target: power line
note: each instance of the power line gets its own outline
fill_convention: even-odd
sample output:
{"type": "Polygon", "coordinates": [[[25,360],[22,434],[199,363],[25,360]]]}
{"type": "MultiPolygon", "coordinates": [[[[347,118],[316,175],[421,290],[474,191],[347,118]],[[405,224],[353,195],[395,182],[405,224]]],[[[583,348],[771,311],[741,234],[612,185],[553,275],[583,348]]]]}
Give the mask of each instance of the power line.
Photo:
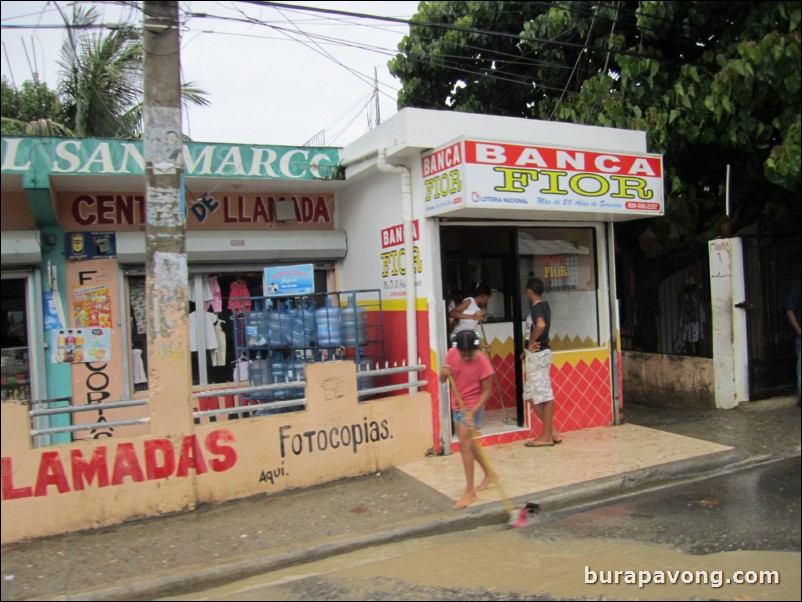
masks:
{"type": "Polygon", "coordinates": [[[390,22],[450,30],[467,33],[513,39],[518,41],[535,42],[547,45],[563,46],[579,50],[592,51],[604,51],[619,55],[641,58],[655,59],[655,57],[636,52],[612,49],[603,49],[588,47],[578,43],[570,42],[564,42],[533,36],[523,36],[516,34],[475,28],[445,23],[428,22],[411,19],[406,19],[331,9],[292,5],[264,0],[239,0],[244,3],[262,6],[269,6],[305,12],[318,12],[326,14],[333,14],[351,16],[390,22]]]}
{"type": "MultiPolygon", "coordinates": [[[[455,64],[448,65],[450,59],[461,60],[465,57],[455,55],[438,55],[441,67],[460,70],[467,75],[496,78],[500,81],[512,83],[532,84],[531,79],[520,79],[513,75],[502,76],[503,68],[493,68],[496,73],[466,69],[455,64]]],[[[570,70],[568,66],[552,62],[530,59],[525,56],[515,55],[501,51],[486,59],[495,64],[504,63],[504,57],[510,57],[508,64],[521,64],[533,66],[546,67],[561,70],[570,70]]],[[[279,32],[285,32],[284,28],[262,20],[251,17],[241,19],[216,15],[191,13],[190,16],[201,16],[205,18],[213,18],[228,21],[235,21],[264,26],[279,32]]],[[[350,46],[374,52],[379,52],[393,56],[398,53],[366,46],[362,44],[354,44],[348,41],[337,38],[332,38],[303,32],[308,38],[321,39],[342,46],[350,46]]],[[[355,74],[364,81],[369,77],[364,74],[359,74],[332,57],[334,62],[355,74]]],[[[464,49],[480,51],[487,50],[477,46],[465,45],[464,49]]],[[[247,36],[251,34],[227,34],[223,32],[208,31],[211,33],[219,33],[226,35],[247,36]]],[[[540,88],[558,91],[560,89],[540,84],[540,88]]],[[[292,37],[296,41],[308,46],[303,42],[292,37]]]]}
{"type": "MultiPolygon", "coordinates": [[[[493,51],[493,54],[475,59],[475,67],[464,66],[464,61],[471,60],[471,56],[455,55],[440,55],[434,59],[427,57],[432,67],[451,70],[457,76],[462,75],[469,84],[484,80],[528,86],[534,91],[557,92],[564,94],[568,88],[572,74],[567,77],[566,84],[556,87],[545,84],[524,73],[509,72],[513,68],[540,68],[569,71],[569,65],[540,60],[524,55],[493,51]]],[[[395,17],[387,17],[327,9],[294,6],[273,2],[263,2],[252,0],[245,3],[263,7],[320,13],[339,17],[325,17],[319,20],[307,19],[304,23],[344,22],[343,16],[353,17],[355,26],[372,27],[364,24],[364,20],[375,20],[406,25],[416,25],[506,38],[518,41],[534,42],[579,50],[575,70],[583,51],[594,52],[604,52],[608,61],[610,54],[645,57],[662,63],[665,59],[658,57],[611,49],[609,40],[604,48],[588,46],[594,25],[588,28],[588,36],[583,44],[552,39],[546,40],[534,37],[420,21],[395,17]]],[[[328,58],[372,87],[372,81],[370,77],[351,68],[322,48],[323,44],[352,47],[387,56],[397,55],[395,51],[304,31],[289,18],[284,18],[295,26],[295,30],[290,30],[255,17],[251,17],[240,11],[244,18],[227,17],[219,15],[184,11],[184,27],[191,18],[207,18],[239,22],[267,27],[291,40],[302,44],[328,58]],[[299,35],[305,36],[317,49],[300,39],[299,35]]],[[[199,32],[212,34],[269,39],[282,39],[241,33],[216,32],[212,30],[199,32]]],[[[579,15],[590,14],[579,6],[557,7],[579,15]]],[[[486,53],[489,49],[464,44],[463,50],[486,53]]],[[[138,4],[129,2],[118,2],[134,11],[142,11],[138,4]]],[[[121,28],[129,25],[111,24],[99,24],[94,27],[121,28]]],[[[513,93],[513,88],[508,86],[501,94],[500,99],[513,93]]],[[[575,24],[557,36],[568,35],[576,28],[575,24]]],[[[382,87],[396,91],[391,85],[381,83],[382,87]]],[[[405,54],[406,60],[415,60],[411,55],[405,54]]],[[[616,20],[604,15],[598,19],[616,20]]],[[[396,100],[382,90],[383,96],[396,100]]],[[[538,3],[543,5],[556,6],[550,3],[538,3]]],[[[638,31],[647,29],[638,25],[638,31]]],[[[64,29],[69,31],[69,27],[55,26],[64,29]]],[[[609,5],[598,5],[607,8],[613,8],[609,5]]],[[[627,8],[633,16],[636,12],[627,8]]]]}

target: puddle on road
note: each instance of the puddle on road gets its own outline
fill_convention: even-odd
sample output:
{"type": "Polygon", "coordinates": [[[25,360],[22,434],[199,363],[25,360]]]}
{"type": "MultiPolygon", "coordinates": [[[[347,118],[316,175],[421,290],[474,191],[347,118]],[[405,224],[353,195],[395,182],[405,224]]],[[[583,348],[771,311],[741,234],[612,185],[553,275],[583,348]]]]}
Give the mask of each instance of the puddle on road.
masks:
{"type": "Polygon", "coordinates": [[[664,546],[644,544],[627,540],[581,539],[543,540],[522,531],[488,528],[384,545],[266,574],[187,596],[166,598],[170,600],[246,600],[258,590],[278,586],[314,576],[323,576],[334,583],[348,583],[344,587],[359,591],[359,583],[380,577],[426,586],[478,589],[500,592],[547,593],[556,598],[583,597],[618,599],[680,600],[685,599],[800,600],[800,553],[740,551],[695,556],[664,546]],[[745,571],[748,577],[773,576],[780,584],[726,584],[737,571],[745,571]],[[650,583],[643,586],[625,583],[628,576],[638,580],[639,571],[666,572],[665,584],[650,583]],[[708,583],[668,583],[668,571],[678,571],[680,580],[705,575],[708,583]],[[585,584],[586,575],[597,580],[595,584],[585,584]],[[618,570],[618,584],[607,584],[615,575],[618,570]],[[634,571],[632,576],[620,571],[634,571]]]}

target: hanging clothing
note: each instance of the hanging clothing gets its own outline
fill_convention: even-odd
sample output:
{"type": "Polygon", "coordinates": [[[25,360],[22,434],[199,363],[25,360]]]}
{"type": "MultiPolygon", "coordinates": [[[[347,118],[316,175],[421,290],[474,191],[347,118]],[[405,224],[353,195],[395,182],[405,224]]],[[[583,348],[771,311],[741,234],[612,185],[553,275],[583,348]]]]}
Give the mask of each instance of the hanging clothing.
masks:
{"type": "MultiPolygon", "coordinates": [[[[203,312],[201,319],[203,322],[203,330],[205,346],[205,350],[212,350],[217,349],[218,344],[217,337],[215,330],[215,323],[217,320],[217,316],[208,312],[203,312]]],[[[190,351],[197,351],[196,333],[197,329],[196,319],[196,311],[189,314],[189,325],[190,351]]]]}
{"type": "Polygon", "coordinates": [[[246,358],[241,358],[234,363],[233,380],[235,382],[240,382],[249,381],[249,362],[246,358]]]}
{"type": "Polygon", "coordinates": [[[214,313],[219,313],[223,311],[222,298],[222,294],[217,277],[213,276],[208,278],[207,284],[212,296],[211,300],[205,302],[204,306],[207,311],[211,308],[214,313]]]}
{"type": "MultiPolygon", "coordinates": [[[[213,294],[207,279],[202,281],[202,292],[201,290],[203,305],[205,306],[213,301],[213,294]]],[[[188,284],[188,290],[189,300],[195,302],[195,277],[190,277],[188,284]]]]}
{"type": "Polygon", "coordinates": [[[145,279],[135,278],[129,279],[129,299],[130,305],[136,324],[136,333],[142,335],[147,334],[147,318],[145,284],[145,279]]]}
{"type": "Polygon", "coordinates": [[[228,309],[238,314],[243,313],[247,313],[251,311],[251,300],[237,300],[240,298],[251,296],[246,283],[242,280],[237,280],[231,283],[229,296],[228,309]]]}
{"type": "Polygon", "coordinates": [[[142,355],[143,353],[141,349],[131,349],[131,364],[134,384],[147,383],[147,378],[142,355]]]}
{"type": "Polygon", "coordinates": [[[226,337],[222,327],[222,321],[215,316],[214,329],[217,343],[217,347],[213,350],[211,360],[212,366],[225,366],[226,354],[226,337]]]}

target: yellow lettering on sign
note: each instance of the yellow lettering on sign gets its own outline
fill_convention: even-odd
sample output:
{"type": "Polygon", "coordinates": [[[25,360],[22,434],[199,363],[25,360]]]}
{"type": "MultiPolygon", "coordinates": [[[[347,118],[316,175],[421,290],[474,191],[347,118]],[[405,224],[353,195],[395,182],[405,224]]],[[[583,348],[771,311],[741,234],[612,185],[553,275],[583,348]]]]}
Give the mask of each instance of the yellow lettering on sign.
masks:
{"type": "MultiPolygon", "coordinates": [[[[390,276],[406,275],[406,250],[402,248],[381,253],[380,257],[382,262],[382,278],[386,278],[390,276]]],[[[422,273],[423,269],[419,246],[413,246],[414,252],[413,258],[414,264],[414,271],[418,273],[422,273]]]]}
{"type": "Polygon", "coordinates": [[[437,199],[441,197],[460,192],[462,189],[461,175],[459,169],[455,169],[428,179],[424,180],[426,191],[425,201],[427,202],[433,199],[437,199]]]}
{"type": "Polygon", "coordinates": [[[572,191],[580,195],[592,197],[606,195],[610,189],[610,182],[605,178],[596,174],[586,173],[582,173],[574,175],[570,178],[569,185],[572,191]],[[598,190],[589,190],[582,187],[583,181],[589,180],[598,185],[598,190]]]}
{"type": "MultiPolygon", "coordinates": [[[[574,174],[569,177],[569,172],[558,170],[497,166],[492,169],[503,176],[502,185],[493,187],[495,191],[521,193],[526,191],[528,186],[537,180],[542,182],[541,194],[556,195],[567,195],[570,191],[583,197],[598,197],[609,195],[616,198],[652,200],[655,192],[647,189],[647,179],[633,176],[603,175],[583,172],[574,174]]],[[[430,190],[434,185],[427,182],[427,200],[429,200],[430,190]]]]}
{"type": "Polygon", "coordinates": [[[568,277],[568,273],[567,266],[563,265],[558,266],[544,266],[544,274],[545,278],[553,278],[568,277]]]}
{"type": "Polygon", "coordinates": [[[617,176],[613,175],[611,178],[619,183],[619,192],[611,194],[615,198],[635,198],[635,195],[629,193],[629,189],[634,189],[637,193],[637,197],[641,199],[649,200],[654,198],[654,191],[645,189],[647,183],[645,179],[631,176],[617,176]]]}
{"type": "Polygon", "coordinates": [[[503,185],[494,187],[494,190],[501,192],[525,192],[528,185],[533,181],[538,180],[538,170],[533,169],[502,167],[494,167],[494,171],[501,173],[503,178],[503,185]]]}

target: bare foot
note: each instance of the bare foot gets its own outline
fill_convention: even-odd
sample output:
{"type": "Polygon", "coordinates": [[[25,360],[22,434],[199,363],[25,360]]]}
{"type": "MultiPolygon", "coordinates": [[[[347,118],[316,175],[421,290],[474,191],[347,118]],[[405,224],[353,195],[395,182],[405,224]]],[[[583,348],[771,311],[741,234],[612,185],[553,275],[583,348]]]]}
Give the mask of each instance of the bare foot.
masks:
{"type": "Polygon", "coordinates": [[[497,482],[500,479],[496,473],[488,473],[485,477],[481,483],[476,487],[476,491],[482,491],[486,489],[491,485],[497,482]]]}
{"type": "Polygon", "coordinates": [[[458,502],[454,506],[455,509],[462,509],[467,507],[476,501],[477,499],[475,492],[465,492],[458,502]]]}

